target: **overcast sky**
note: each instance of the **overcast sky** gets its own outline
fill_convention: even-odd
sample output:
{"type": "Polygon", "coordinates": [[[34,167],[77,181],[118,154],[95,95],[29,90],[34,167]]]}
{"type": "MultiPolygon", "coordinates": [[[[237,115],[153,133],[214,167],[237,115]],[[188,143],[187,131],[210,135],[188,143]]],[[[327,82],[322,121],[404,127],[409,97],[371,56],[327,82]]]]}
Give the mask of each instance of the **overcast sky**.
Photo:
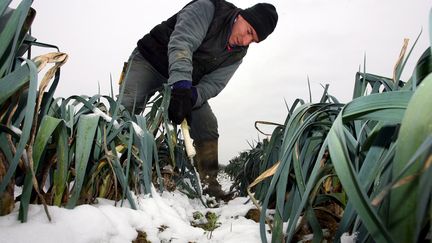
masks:
{"type": "MultiPolygon", "coordinates": [[[[429,44],[429,30],[428,21],[431,4],[430,0],[298,0],[282,1],[269,1],[275,5],[279,14],[279,21],[274,33],[261,43],[251,45],[243,63],[222,93],[210,101],[219,123],[220,163],[226,163],[240,152],[249,148],[249,144],[263,138],[254,128],[254,121],[261,120],[283,123],[287,114],[284,99],[290,106],[296,98],[308,99],[307,76],[311,81],[313,101],[317,102],[322,94],[321,84],[330,84],[330,93],[343,102],[350,102],[352,94],[355,74],[366,55],[366,71],[391,78],[394,66],[405,38],[410,38],[410,47],[422,28],[423,32],[402,77],[405,81],[411,76],[414,64],[429,44]]],[[[59,46],[61,51],[69,54],[69,60],[62,69],[62,74],[56,96],[67,97],[74,95],[97,95],[99,81],[103,94],[109,94],[110,86],[110,73],[116,82],[123,65],[136,45],[136,41],[149,31],[152,27],[175,13],[189,1],[185,0],[72,0],[35,0],[32,6],[36,9],[37,15],[33,24],[32,33],[39,41],[59,46]]],[[[247,8],[260,1],[244,0],[232,0],[239,8],[247,8]]],[[[52,50],[39,48],[32,50],[35,54],[48,52],[52,50]]],[[[270,131],[274,128],[270,127],[266,131],[270,131]]]]}

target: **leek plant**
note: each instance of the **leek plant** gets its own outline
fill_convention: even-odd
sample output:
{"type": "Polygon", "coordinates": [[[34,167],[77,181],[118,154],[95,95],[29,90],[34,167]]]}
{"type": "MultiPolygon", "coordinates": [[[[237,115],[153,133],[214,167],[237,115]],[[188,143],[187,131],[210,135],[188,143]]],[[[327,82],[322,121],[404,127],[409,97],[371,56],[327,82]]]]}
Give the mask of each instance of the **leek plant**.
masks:
{"type": "Polygon", "coordinates": [[[356,73],[353,100],[346,104],[339,103],[336,98],[328,94],[326,85],[322,99],[317,103],[307,103],[297,100],[289,111],[285,123],[276,127],[269,140],[265,140],[258,146],[230,161],[227,172],[236,180],[237,189],[244,195],[248,189],[253,191],[252,198],[261,209],[260,226],[262,241],[267,242],[265,231],[267,223],[272,231],[272,242],[287,242],[305,240],[304,235],[313,234],[313,242],[320,242],[324,240],[339,241],[343,233],[356,233],[358,242],[422,242],[430,239],[431,229],[431,203],[432,117],[430,112],[432,85],[432,68],[431,51],[429,47],[419,59],[412,76],[406,83],[400,80],[400,75],[412,49],[405,59],[405,50],[401,54],[401,58],[397,62],[393,79],[364,72],[356,73]],[[272,220],[267,219],[270,213],[272,220]]]}
{"type": "Polygon", "coordinates": [[[19,219],[24,223],[27,219],[28,207],[30,203],[44,203],[48,219],[49,215],[46,205],[54,205],[72,208],[79,204],[94,202],[99,197],[106,198],[118,201],[126,199],[132,208],[136,208],[134,194],[152,192],[152,184],[159,185],[159,190],[164,190],[164,184],[172,180],[192,196],[199,196],[196,176],[186,158],[179,132],[168,120],[167,112],[169,88],[162,92],[150,102],[150,111],[144,116],[132,114],[121,105],[123,91],[116,97],[97,94],[91,97],[75,95],[67,98],[58,97],[54,99],[54,93],[60,79],[60,69],[67,61],[67,53],[54,52],[34,58],[30,58],[30,46],[55,47],[51,45],[36,42],[34,38],[27,34],[36,12],[31,8],[32,0],[23,0],[16,9],[9,8],[10,1],[2,1],[0,5],[0,134],[0,214],[5,215],[12,211],[16,200],[20,202],[19,219]],[[161,169],[167,166],[174,168],[172,177],[162,177],[161,169]],[[51,66],[40,81],[37,74],[47,66],[51,66]],[[15,186],[22,187],[22,193],[15,199],[14,190],[15,186]],[[29,55],[26,59],[22,56],[26,51],[29,55]],[[189,178],[190,183],[180,183],[189,178]]]}

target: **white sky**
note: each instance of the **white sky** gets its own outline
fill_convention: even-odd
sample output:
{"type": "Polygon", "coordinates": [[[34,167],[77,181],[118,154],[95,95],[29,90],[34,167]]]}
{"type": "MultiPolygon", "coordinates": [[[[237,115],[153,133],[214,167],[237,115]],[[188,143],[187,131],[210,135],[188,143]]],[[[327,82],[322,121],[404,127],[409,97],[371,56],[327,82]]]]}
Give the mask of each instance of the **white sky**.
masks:
{"type": "MultiPolygon", "coordinates": [[[[410,47],[423,27],[423,32],[402,77],[405,81],[410,77],[415,63],[429,44],[428,16],[431,5],[430,0],[311,0],[269,1],[278,9],[279,21],[275,32],[262,43],[252,44],[244,61],[226,88],[210,102],[219,122],[220,143],[220,163],[226,163],[240,152],[249,148],[248,142],[252,143],[263,136],[258,134],[254,127],[254,121],[261,120],[283,123],[287,114],[284,98],[290,106],[296,98],[308,99],[307,75],[311,81],[313,101],[317,102],[323,93],[320,84],[330,84],[330,93],[343,102],[351,101],[355,74],[363,63],[363,58],[366,53],[366,71],[391,78],[394,65],[399,54],[404,38],[410,38],[410,47]]],[[[185,0],[126,0],[122,1],[110,0],[35,0],[32,6],[36,9],[37,15],[33,25],[32,33],[39,41],[59,46],[61,51],[69,54],[69,61],[62,69],[62,74],[56,96],[68,97],[74,95],[97,95],[99,81],[103,95],[110,93],[110,73],[115,83],[118,79],[122,66],[136,45],[136,41],[149,31],[152,27],[171,16],[189,1],[185,0]]],[[[232,0],[238,7],[246,8],[258,2],[249,0],[232,0]]],[[[48,52],[52,50],[36,48],[34,54],[48,52]]],[[[271,133],[273,127],[265,129],[271,133]]]]}

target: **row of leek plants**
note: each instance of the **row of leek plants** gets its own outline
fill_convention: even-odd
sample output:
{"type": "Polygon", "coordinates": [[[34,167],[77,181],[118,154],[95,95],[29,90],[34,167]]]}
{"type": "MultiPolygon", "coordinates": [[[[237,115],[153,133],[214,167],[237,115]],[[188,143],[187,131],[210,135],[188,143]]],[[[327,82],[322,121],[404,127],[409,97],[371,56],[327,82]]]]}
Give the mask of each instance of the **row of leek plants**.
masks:
{"type": "Polygon", "coordinates": [[[306,103],[299,99],[292,106],[283,125],[277,125],[270,138],[258,143],[258,146],[232,160],[225,170],[234,178],[237,189],[244,195],[250,188],[253,192],[252,198],[261,209],[260,228],[263,243],[267,241],[265,232],[267,223],[272,231],[272,242],[287,242],[304,240],[305,231],[313,235],[312,242],[321,242],[325,239],[338,242],[344,232],[357,234],[357,242],[420,242],[430,239],[431,230],[432,170],[432,116],[430,112],[432,87],[432,58],[431,51],[429,47],[419,59],[410,79],[406,83],[400,80],[401,73],[412,50],[407,55],[403,52],[395,67],[394,77],[391,79],[368,73],[364,70],[356,74],[353,100],[346,104],[339,103],[336,98],[328,94],[326,85],[324,94],[319,103],[306,103]]]}
{"type": "MultiPolygon", "coordinates": [[[[31,8],[32,0],[22,0],[16,9],[9,8],[10,1],[2,1],[0,5],[0,20],[2,28],[0,35],[0,187],[0,215],[8,214],[14,209],[15,201],[19,201],[19,220],[26,222],[29,203],[43,203],[48,217],[47,205],[54,205],[72,208],[79,204],[93,202],[99,197],[122,201],[126,198],[131,208],[136,208],[134,194],[143,193],[151,193],[153,184],[159,185],[158,189],[163,190],[164,182],[159,165],[164,166],[168,165],[177,168],[177,182],[187,178],[192,182],[198,181],[185,156],[177,128],[171,126],[167,118],[168,95],[158,95],[149,105],[151,109],[145,116],[133,115],[121,106],[122,88],[118,97],[101,95],[87,96],[72,96],[68,98],[54,98],[54,93],[60,79],[60,67],[67,62],[67,55],[58,51],[34,58],[22,58],[22,46],[51,46],[29,40],[28,31],[36,12],[31,8]],[[46,72],[42,79],[38,81],[38,72],[45,70],[47,65],[51,66],[46,72]],[[21,194],[14,191],[17,186],[22,187],[21,194]]],[[[188,183],[183,183],[181,187],[192,196],[197,195],[199,187],[190,188],[188,183]]]]}

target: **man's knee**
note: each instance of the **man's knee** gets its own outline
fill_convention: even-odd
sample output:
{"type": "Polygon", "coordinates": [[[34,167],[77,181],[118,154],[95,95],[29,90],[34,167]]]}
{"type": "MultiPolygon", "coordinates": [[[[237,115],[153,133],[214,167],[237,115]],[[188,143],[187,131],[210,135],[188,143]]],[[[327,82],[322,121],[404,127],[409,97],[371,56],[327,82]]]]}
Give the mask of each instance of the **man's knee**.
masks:
{"type": "Polygon", "coordinates": [[[121,103],[129,112],[136,114],[140,114],[144,110],[145,106],[145,102],[142,98],[144,97],[138,97],[137,98],[136,93],[132,93],[124,91],[122,98],[121,103]]]}

